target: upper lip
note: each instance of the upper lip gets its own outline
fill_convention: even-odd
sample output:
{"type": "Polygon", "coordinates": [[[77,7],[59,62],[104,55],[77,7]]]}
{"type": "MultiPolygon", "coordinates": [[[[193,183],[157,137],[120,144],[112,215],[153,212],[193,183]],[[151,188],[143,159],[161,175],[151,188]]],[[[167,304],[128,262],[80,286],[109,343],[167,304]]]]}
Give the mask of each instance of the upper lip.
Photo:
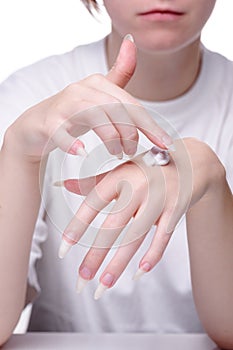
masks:
{"type": "Polygon", "coordinates": [[[180,15],[184,14],[184,12],[169,8],[156,8],[152,9],[139,13],[139,15],[146,15],[152,13],[171,13],[175,14],[180,15]]]}

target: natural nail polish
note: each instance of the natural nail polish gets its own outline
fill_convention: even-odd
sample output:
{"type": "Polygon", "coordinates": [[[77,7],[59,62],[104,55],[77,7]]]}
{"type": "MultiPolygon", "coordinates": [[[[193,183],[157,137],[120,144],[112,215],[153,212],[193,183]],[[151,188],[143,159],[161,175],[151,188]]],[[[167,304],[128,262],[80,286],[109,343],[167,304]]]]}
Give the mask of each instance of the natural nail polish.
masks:
{"type": "Polygon", "coordinates": [[[58,187],[64,187],[64,181],[60,180],[62,181],[57,181],[53,183],[53,186],[58,187]]]}
{"type": "Polygon", "coordinates": [[[127,34],[126,36],[125,34],[124,40],[128,40],[134,43],[134,39],[132,35],[133,34],[127,34]]]}
{"type": "Polygon", "coordinates": [[[105,284],[100,283],[97,288],[94,295],[94,299],[97,300],[101,298],[106,289],[108,289],[108,286],[104,285],[105,284]]]}
{"type": "Polygon", "coordinates": [[[68,243],[66,240],[62,239],[59,249],[59,251],[58,255],[60,259],[63,259],[69,251],[71,249],[72,245],[73,244],[68,243]]]}
{"type": "Polygon", "coordinates": [[[145,262],[136,272],[134,276],[133,275],[133,280],[137,281],[135,280],[137,280],[147,272],[149,272],[151,269],[151,265],[149,263],[145,262]]]}
{"type": "Polygon", "coordinates": [[[76,290],[77,294],[80,294],[83,290],[89,281],[90,280],[82,278],[79,274],[76,286],[76,290]]]}
{"type": "Polygon", "coordinates": [[[120,152],[122,153],[116,154],[116,157],[120,160],[124,159],[123,158],[123,152],[120,152]]]}
{"type": "Polygon", "coordinates": [[[114,280],[114,276],[111,274],[107,272],[101,279],[101,281],[95,292],[94,297],[95,301],[96,300],[100,299],[105,291],[113,285],[114,280]]]}

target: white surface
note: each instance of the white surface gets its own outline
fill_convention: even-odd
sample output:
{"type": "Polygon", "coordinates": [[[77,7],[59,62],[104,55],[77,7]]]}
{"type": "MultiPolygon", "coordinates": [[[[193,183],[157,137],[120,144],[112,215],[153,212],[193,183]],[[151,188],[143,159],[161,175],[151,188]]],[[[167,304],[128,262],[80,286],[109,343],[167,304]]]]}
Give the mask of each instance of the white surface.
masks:
{"type": "Polygon", "coordinates": [[[28,333],[30,334],[14,336],[4,348],[4,350],[44,350],[48,349],[65,350],[111,350],[158,350],[156,349],[169,350],[175,349],[184,350],[215,350],[219,349],[206,335],[196,334],[171,335],[153,334],[95,334],[95,335],[67,333],[62,334],[60,333],[28,333]]]}
{"type": "Polygon", "coordinates": [[[22,334],[26,332],[28,326],[29,320],[31,313],[32,306],[30,303],[24,310],[21,315],[20,319],[14,331],[15,334],[22,334]]]}
{"type": "MultiPolygon", "coordinates": [[[[103,12],[98,21],[91,16],[84,7],[79,0],[15,0],[0,0],[0,41],[1,45],[0,66],[0,81],[19,68],[52,54],[65,52],[82,43],[86,43],[102,37],[110,31],[110,22],[105,12],[103,12]]],[[[233,59],[233,42],[231,39],[231,34],[233,30],[232,14],[233,10],[233,1],[229,0],[217,0],[216,7],[212,16],[203,32],[203,41],[207,47],[213,50],[224,54],[229,58],[233,59]]]]}

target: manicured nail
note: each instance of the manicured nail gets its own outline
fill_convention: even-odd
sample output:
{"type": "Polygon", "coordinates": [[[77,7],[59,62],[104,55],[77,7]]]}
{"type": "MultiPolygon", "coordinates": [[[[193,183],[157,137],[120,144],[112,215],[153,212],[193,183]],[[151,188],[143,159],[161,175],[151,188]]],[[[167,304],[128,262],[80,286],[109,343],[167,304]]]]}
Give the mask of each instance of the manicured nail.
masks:
{"type": "Polygon", "coordinates": [[[132,35],[133,34],[129,34],[125,35],[125,36],[123,40],[128,40],[134,43],[134,39],[132,35]]]}
{"type": "Polygon", "coordinates": [[[108,273],[105,273],[101,279],[101,281],[95,292],[94,297],[95,301],[96,300],[100,299],[105,291],[106,290],[112,286],[114,281],[114,276],[111,274],[107,272],[108,273]]]}
{"type": "Polygon", "coordinates": [[[62,239],[59,249],[59,251],[58,255],[60,259],[63,259],[69,251],[71,249],[72,245],[73,244],[68,243],[66,240],[62,239]]]}
{"type": "Polygon", "coordinates": [[[64,187],[64,181],[57,181],[53,183],[53,186],[58,187],[64,187]]]}
{"type": "Polygon", "coordinates": [[[119,160],[123,159],[123,152],[122,152],[118,154],[116,154],[116,156],[119,160]]]}
{"type": "Polygon", "coordinates": [[[94,295],[94,299],[97,300],[101,298],[103,294],[108,288],[109,287],[105,285],[101,283],[100,283],[97,288],[94,295]]]}
{"type": "Polygon", "coordinates": [[[82,156],[84,157],[88,155],[88,154],[85,149],[85,146],[83,142],[79,140],[76,140],[71,147],[69,151],[72,154],[82,156]]]}
{"type": "Polygon", "coordinates": [[[175,146],[172,138],[168,135],[165,135],[162,137],[162,141],[165,146],[166,146],[169,151],[175,151],[175,146]]]}
{"type": "Polygon", "coordinates": [[[85,287],[89,281],[90,280],[82,278],[79,274],[76,286],[76,291],[79,295],[85,287]]]}
{"type": "Polygon", "coordinates": [[[139,279],[140,277],[146,273],[147,272],[139,268],[136,272],[134,276],[133,275],[133,280],[135,280],[135,281],[139,279]]]}
{"type": "Polygon", "coordinates": [[[77,155],[81,156],[86,157],[88,154],[85,149],[80,147],[81,148],[77,148],[76,153],[77,155]]]}
{"type": "Polygon", "coordinates": [[[149,272],[151,270],[151,266],[150,264],[146,262],[147,263],[145,263],[138,269],[133,277],[133,280],[137,281],[135,280],[137,280],[147,272],[149,272]]]}
{"type": "Polygon", "coordinates": [[[84,265],[81,269],[80,267],[79,274],[82,278],[83,278],[87,280],[90,280],[92,276],[91,276],[92,274],[90,269],[85,266],[84,265]]]}

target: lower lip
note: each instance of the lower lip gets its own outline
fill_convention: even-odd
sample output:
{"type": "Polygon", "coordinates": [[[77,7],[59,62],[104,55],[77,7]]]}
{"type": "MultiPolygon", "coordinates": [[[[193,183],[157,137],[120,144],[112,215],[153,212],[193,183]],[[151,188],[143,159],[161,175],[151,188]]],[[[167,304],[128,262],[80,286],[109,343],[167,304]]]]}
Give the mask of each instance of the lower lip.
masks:
{"type": "Polygon", "coordinates": [[[169,12],[150,12],[152,13],[148,13],[140,15],[141,18],[145,20],[154,21],[164,22],[171,21],[175,21],[181,18],[182,16],[182,14],[180,14],[169,12]]]}

